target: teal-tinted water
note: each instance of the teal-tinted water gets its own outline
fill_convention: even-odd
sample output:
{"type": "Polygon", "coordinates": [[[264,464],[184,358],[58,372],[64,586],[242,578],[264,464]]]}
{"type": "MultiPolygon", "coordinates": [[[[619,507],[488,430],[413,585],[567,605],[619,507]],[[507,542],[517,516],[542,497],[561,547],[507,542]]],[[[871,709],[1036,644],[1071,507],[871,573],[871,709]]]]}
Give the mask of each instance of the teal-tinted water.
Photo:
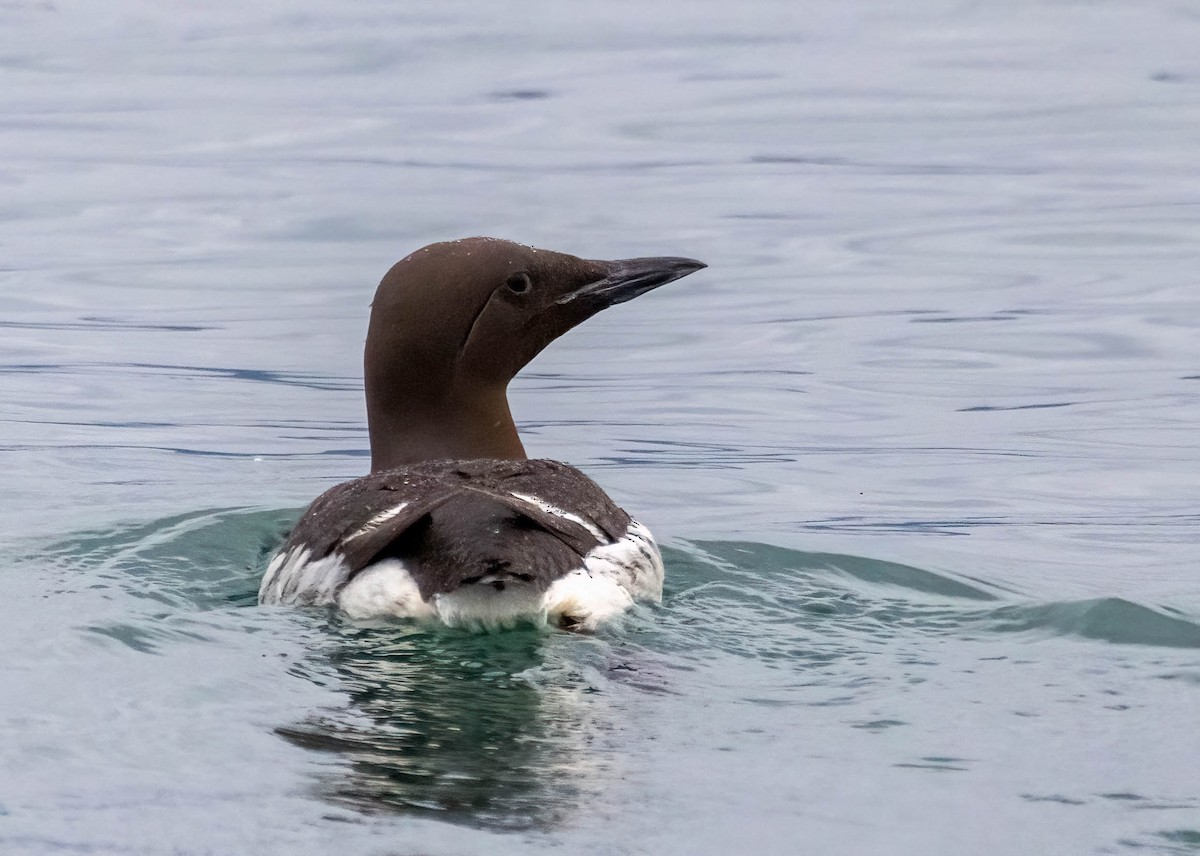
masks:
{"type": "Polygon", "coordinates": [[[1200,135],[1200,6],[1189,2],[864,3],[845,8],[781,2],[500,6],[218,2],[195,8],[17,1],[0,5],[0,462],[0,650],[0,852],[17,854],[406,853],[1180,853],[1200,850],[1200,440],[1200,135]],[[484,233],[597,258],[677,253],[707,260],[710,269],[603,315],[550,348],[513,387],[513,406],[531,452],[581,465],[667,545],[667,596],[594,637],[526,632],[476,636],[254,606],[258,572],[303,504],[368,465],[359,358],[371,291],[391,262],[427,241],[484,233]]]}

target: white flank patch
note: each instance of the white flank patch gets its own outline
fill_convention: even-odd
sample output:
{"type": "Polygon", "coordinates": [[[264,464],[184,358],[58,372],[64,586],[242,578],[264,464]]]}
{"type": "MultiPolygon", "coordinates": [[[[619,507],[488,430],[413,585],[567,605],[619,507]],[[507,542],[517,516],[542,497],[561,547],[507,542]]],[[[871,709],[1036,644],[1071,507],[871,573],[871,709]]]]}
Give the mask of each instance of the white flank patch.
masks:
{"type": "Polygon", "coordinates": [[[310,551],[306,548],[299,548],[275,555],[269,564],[260,586],[259,599],[260,604],[328,606],[334,602],[337,590],[347,575],[347,569],[340,555],[335,553],[315,561],[309,561],[310,551]]]}
{"type": "Polygon", "coordinates": [[[546,502],[535,496],[511,491],[511,496],[535,506],[545,512],[581,525],[600,541],[604,541],[608,538],[602,531],[591,522],[577,515],[546,502]]]}
{"type": "Polygon", "coordinates": [[[628,610],[634,601],[631,595],[614,577],[593,575],[583,568],[572,572],[554,582],[542,597],[545,613],[549,623],[556,625],[564,624],[573,629],[589,632],[593,631],[602,623],[628,610]]]}
{"type": "Polygon", "coordinates": [[[632,521],[623,537],[612,543],[599,545],[588,553],[585,559],[585,570],[594,577],[613,579],[635,599],[660,602],[665,572],[660,552],[650,530],[636,521],[632,521]]]}
{"type": "Polygon", "coordinates": [[[437,614],[432,606],[421,598],[417,584],[402,562],[397,559],[386,559],[367,567],[347,583],[337,597],[337,605],[348,617],[360,619],[382,617],[405,618],[430,618],[437,614]]]}
{"type": "Polygon", "coordinates": [[[661,601],[664,571],[660,552],[649,530],[637,521],[632,521],[623,537],[612,543],[599,545],[585,556],[584,568],[573,571],[554,582],[544,594],[543,603],[548,622],[555,625],[566,623],[579,630],[592,632],[601,624],[628,610],[635,600],[661,601]]]}

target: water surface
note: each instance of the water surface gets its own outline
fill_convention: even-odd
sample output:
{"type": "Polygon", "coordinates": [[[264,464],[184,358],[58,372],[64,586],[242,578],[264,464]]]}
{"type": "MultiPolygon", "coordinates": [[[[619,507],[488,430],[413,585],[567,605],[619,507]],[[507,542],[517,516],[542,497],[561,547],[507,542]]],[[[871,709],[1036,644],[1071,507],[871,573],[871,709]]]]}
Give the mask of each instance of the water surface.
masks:
{"type": "Polygon", "coordinates": [[[19,1],[0,5],[0,250],[1,604],[0,851],[18,853],[828,852],[1179,853],[1200,849],[1200,603],[1195,570],[1200,519],[1200,292],[1195,284],[1200,205],[1200,7],[1193,3],[867,3],[836,10],[781,2],[581,5],[211,4],[196,10],[19,1]],[[668,549],[666,598],[593,637],[525,631],[483,637],[254,606],[258,572],[305,502],[368,465],[360,363],[370,293],[389,264],[427,241],[484,233],[597,258],[687,254],[710,269],[596,318],[549,349],[513,384],[512,403],[530,452],[579,464],[657,533],[668,549]]]}

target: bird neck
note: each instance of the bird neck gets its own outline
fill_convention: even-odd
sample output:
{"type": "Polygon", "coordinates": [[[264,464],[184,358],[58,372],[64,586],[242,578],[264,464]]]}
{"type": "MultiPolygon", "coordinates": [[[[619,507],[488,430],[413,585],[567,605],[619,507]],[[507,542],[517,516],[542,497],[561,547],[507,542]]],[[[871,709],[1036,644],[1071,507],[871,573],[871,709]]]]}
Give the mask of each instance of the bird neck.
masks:
{"type": "Polygon", "coordinates": [[[450,390],[447,394],[424,400],[416,397],[372,395],[368,388],[367,407],[373,472],[428,460],[505,459],[526,459],[526,454],[510,412],[505,388],[495,390],[450,390]]]}

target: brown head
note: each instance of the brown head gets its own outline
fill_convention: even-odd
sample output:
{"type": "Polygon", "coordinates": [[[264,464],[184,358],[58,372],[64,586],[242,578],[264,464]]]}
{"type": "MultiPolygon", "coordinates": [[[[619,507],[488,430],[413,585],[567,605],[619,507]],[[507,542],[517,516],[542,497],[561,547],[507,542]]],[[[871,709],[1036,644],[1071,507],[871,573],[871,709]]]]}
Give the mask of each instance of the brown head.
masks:
{"type": "Polygon", "coordinates": [[[383,278],[374,298],[365,351],[365,382],[373,471],[429,459],[522,458],[526,457],[509,410],[506,392],[511,379],[555,338],[606,307],[626,301],[706,266],[688,258],[644,258],[615,261],[593,261],[489,238],[471,238],[426,246],[397,263],[383,278]]]}

